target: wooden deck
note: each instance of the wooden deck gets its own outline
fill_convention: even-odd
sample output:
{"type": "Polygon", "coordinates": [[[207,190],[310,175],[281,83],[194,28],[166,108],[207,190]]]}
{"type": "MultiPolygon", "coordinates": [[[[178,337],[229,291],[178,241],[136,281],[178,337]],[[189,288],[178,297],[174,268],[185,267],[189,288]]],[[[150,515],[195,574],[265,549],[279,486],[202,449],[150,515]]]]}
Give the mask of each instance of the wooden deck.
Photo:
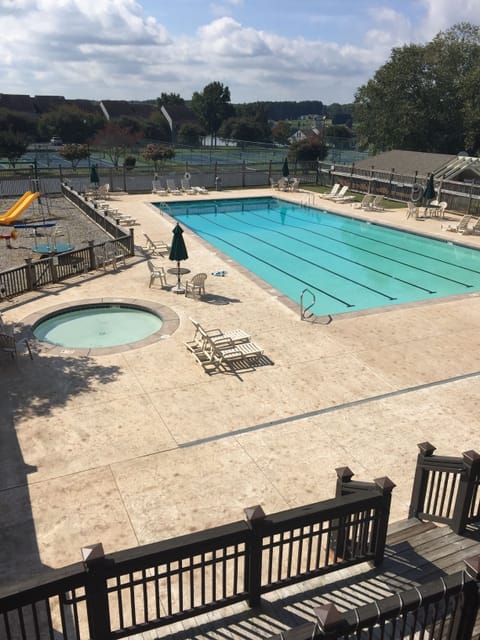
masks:
{"type": "Polygon", "coordinates": [[[471,527],[465,535],[458,536],[445,526],[439,527],[431,523],[422,523],[415,519],[394,523],[390,526],[383,566],[376,569],[366,563],[276,591],[263,597],[261,608],[250,609],[244,604],[224,608],[212,613],[143,634],[144,640],[153,640],[168,637],[174,640],[185,640],[189,638],[204,638],[224,640],[252,640],[256,638],[268,638],[285,630],[315,619],[312,608],[333,602],[340,611],[350,609],[459,571],[464,567],[463,560],[480,554],[480,528],[471,527]]]}

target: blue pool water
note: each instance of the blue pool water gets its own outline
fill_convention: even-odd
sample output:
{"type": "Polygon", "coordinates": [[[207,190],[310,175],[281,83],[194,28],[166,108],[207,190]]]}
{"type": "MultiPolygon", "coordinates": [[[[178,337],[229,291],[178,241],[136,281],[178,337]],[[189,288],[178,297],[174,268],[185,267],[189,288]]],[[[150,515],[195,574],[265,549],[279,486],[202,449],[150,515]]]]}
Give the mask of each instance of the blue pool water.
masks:
{"type": "Polygon", "coordinates": [[[148,310],[124,305],[106,304],[102,305],[85,305],[79,308],[59,312],[42,320],[32,329],[36,338],[42,341],[59,346],[74,348],[99,348],[116,346],[134,343],[151,335],[160,329],[163,323],[161,318],[148,310]]]}
{"type": "Polygon", "coordinates": [[[336,314],[480,291],[480,252],[473,249],[306,207],[267,197],[260,198],[168,203],[167,212],[181,223],[299,304],[303,289],[314,292],[316,302],[312,310],[317,315],[336,314]]]}

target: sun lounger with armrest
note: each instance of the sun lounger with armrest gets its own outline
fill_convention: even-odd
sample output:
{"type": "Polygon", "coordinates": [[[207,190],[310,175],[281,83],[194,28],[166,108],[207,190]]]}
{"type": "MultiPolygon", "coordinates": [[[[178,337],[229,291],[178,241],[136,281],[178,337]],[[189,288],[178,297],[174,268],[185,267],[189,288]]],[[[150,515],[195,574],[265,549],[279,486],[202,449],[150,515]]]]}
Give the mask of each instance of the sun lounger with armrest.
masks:
{"type": "Polygon", "coordinates": [[[460,221],[456,224],[442,224],[442,229],[448,231],[456,232],[461,233],[469,233],[468,225],[472,217],[471,215],[464,215],[460,221]]]}

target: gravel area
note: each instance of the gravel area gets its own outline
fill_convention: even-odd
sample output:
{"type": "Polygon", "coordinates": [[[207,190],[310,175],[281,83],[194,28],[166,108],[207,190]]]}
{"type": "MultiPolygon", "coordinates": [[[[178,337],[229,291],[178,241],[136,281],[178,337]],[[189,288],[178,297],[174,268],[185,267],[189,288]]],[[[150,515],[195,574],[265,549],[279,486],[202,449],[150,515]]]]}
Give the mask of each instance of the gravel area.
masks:
{"type": "MultiPolygon", "coordinates": [[[[73,244],[77,249],[87,246],[89,240],[100,242],[110,239],[109,235],[79,209],[63,196],[51,197],[41,196],[41,203],[35,202],[16,220],[22,224],[36,224],[46,222],[57,222],[57,226],[34,229],[17,229],[17,238],[9,241],[5,239],[0,239],[0,271],[25,265],[25,258],[40,259],[41,255],[32,251],[36,244],[47,243],[56,227],[58,233],[57,238],[58,242],[65,242],[73,244]]],[[[18,198],[1,198],[0,203],[0,210],[3,214],[18,198]]],[[[0,226],[0,235],[6,235],[11,231],[10,227],[0,226]]]]}

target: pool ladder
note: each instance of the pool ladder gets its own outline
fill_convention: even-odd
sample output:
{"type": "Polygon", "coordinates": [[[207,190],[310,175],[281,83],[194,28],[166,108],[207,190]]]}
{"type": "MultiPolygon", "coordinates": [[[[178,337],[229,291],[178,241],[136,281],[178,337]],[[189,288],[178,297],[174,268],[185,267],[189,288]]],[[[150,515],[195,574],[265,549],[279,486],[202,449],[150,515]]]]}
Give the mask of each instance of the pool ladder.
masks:
{"type": "Polygon", "coordinates": [[[307,320],[313,317],[315,315],[309,310],[315,305],[316,299],[314,294],[311,290],[306,288],[302,291],[300,300],[300,304],[301,320],[307,320]],[[304,304],[304,300],[305,294],[309,294],[311,297],[310,305],[306,306],[304,304]]]}
{"type": "Polygon", "coordinates": [[[304,207],[308,207],[314,205],[315,203],[315,194],[312,192],[310,192],[305,199],[300,202],[300,206],[304,207]]]}

